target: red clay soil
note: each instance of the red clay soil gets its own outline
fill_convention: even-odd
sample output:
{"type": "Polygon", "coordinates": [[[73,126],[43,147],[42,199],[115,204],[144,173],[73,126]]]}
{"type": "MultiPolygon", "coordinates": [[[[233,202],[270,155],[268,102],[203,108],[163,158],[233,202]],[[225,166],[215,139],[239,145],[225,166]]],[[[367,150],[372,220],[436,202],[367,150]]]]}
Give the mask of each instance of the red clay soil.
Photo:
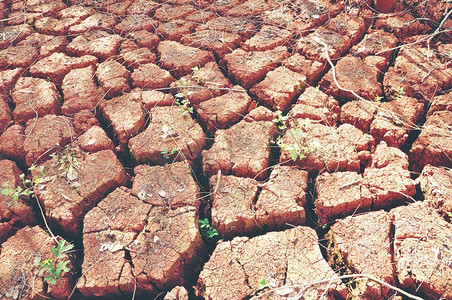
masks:
{"type": "Polygon", "coordinates": [[[112,0],[9,0],[0,2],[0,216],[0,299],[79,299],[103,297],[126,300],[136,295],[144,299],[284,299],[293,298],[314,299],[384,299],[416,296],[427,299],[452,299],[451,247],[452,193],[452,50],[450,1],[311,0],[281,1],[251,0],[202,0],[198,1],[112,0]],[[64,271],[55,249],[61,237],[75,245],[64,271]],[[61,271],[54,285],[44,279],[43,261],[59,264],[61,271]]]}

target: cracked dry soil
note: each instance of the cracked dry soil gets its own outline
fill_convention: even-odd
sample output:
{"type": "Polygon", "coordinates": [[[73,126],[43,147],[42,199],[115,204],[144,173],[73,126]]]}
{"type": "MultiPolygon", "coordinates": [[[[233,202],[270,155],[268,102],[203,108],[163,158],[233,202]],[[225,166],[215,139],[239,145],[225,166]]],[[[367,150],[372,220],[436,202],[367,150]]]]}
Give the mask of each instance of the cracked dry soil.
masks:
{"type": "Polygon", "coordinates": [[[35,182],[32,195],[16,197],[0,193],[0,299],[329,299],[452,299],[452,35],[451,1],[396,0],[393,8],[384,6],[393,1],[349,0],[173,0],[8,0],[0,2],[0,183],[2,191],[35,182]],[[55,284],[48,284],[39,263],[53,257],[52,249],[61,238],[75,245],[67,258],[69,271],[62,273],[55,284]],[[206,221],[218,230],[218,235],[206,236],[206,221]]]}

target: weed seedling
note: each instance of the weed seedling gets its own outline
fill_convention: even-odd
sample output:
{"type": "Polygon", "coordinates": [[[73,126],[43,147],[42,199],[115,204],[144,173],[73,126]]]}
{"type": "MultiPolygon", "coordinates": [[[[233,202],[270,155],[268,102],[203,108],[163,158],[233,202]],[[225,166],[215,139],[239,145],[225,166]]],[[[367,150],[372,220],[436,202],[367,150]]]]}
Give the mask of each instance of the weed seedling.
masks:
{"type": "Polygon", "coordinates": [[[52,246],[51,251],[54,256],[54,258],[49,259],[39,262],[40,268],[41,266],[40,275],[44,275],[44,279],[47,283],[51,285],[55,285],[57,281],[61,276],[63,272],[68,272],[70,271],[67,265],[70,261],[67,258],[67,252],[73,249],[74,245],[69,243],[67,245],[65,240],[60,240],[56,248],[52,246]]]}
{"type": "Polygon", "coordinates": [[[395,89],[395,92],[393,96],[392,97],[393,100],[396,101],[394,100],[399,100],[401,97],[405,95],[405,91],[404,91],[403,87],[399,87],[395,89]]]}
{"type": "Polygon", "coordinates": [[[289,144],[283,143],[281,136],[277,137],[276,144],[283,150],[289,151],[291,157],[293,161],[296,161],[297,159],[302,160],[309,154],[315,151],[320,145],[316,142],[311,143],[310,146],[306,145],[304,134],[301,128],[296,127],[289,129],[287,133],[291,135],[296,142],[289,144]]]}
{"type": "Polygon", "coordinates": [[[199,67],[193,67],[192,69],[191,67],[192,73],[192,77],[196,80],[197,84],[201,84],[204,83],[204,80],[199,73],[199,67]]]}
{"type": "Polygon", "coordinates": [[[265,277],[262,277],[258,282],[258,290],[262,290],[268,287],[270,287],[270,283],[268,282],[267,281],[265,277]]]}
{"type": "Polygon", "coordinates": [[[32,165],[29,169],[31,171],[37,168],[40,172],[40,176],[36,177],[32,180],[25,178],[25,174],[22,174],[18,177],[22,180],[22,185],[18,185],[17,187],[7,187],[5,183],[1,192],[4,196],[11,196],[13,200],[17,200],[21,197],[28,197],[34,195],[34,188],[45,181],[45,172],[43,166],[37,167],[36,165],[32,165]]]}
{"type": "Polygon", "coordinates": [[[375,102],[379,102],[383,99],[385,98],[382,96],[376,95],[374,99],[375,102]]]}
{"type": "Polygon", "coordinates": [[[175,147],[173,147],[170,152],[168,149],[169,148],[164,148],[164,149],[161,153],[164,157],[166,159],[170,159],[171,156],[180,151],[179,150],[179,149],[175,147]]]}
{"type": "Polygon", "coordinates": [[[283,130],[287,128],[287,126],[285,125],[288,118],[287,116],[283,116],[281,111],[279,110],[278,109],[275,113],[275,117],[272,121],[277,125],[280,130],[283,130]]]}
{"type": "Polygon", "coordinates": [[[201,235],[208,239],[211,239],[215,237],[215,236],[219,236],[219,233],[217,229],[212,226],[207,218],[203,219],[199,219],[198,221],[201,233],[201,235]]]}
{"type": "Polygon", "coordinates": [[[191,83],[190,80],[186,81],[185,79],[182,79],[180,83],[176,84],[179,88],[179,93],[175,94],[176,99],[176,103],[181,109],[181,115],[184,116],[188,115],[193,113],[193,108],[189,100],[189,96],[194,93],[188,89],[191,83]]]}

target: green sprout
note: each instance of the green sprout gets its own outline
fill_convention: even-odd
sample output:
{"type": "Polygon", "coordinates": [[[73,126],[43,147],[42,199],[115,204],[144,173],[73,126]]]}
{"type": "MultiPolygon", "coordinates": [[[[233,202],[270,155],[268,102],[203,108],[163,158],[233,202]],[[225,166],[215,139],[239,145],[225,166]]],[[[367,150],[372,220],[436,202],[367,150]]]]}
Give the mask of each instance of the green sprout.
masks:
{"type": "Polygon", "coordinates": [[[210,239],[214,238],[215,236],[219,236],[219,233],[217,229],[212,226],[207,218],[203,219],[199,219],[198,221],[200,229],[202,235],[207,238],[210,239]]]}
{"type": "Polygon", "coordinates": [[[49,259],[39,262],[41,268],[40,275],[44,275],[44,279],[47,283],[51,285],[55,285],[57,281],[61,276],[63,272],[68,272],[70,271],[67,266],[70,261],[66,259],[68,251],[72,250],[75,245],[68,243],[67,245],[65,240],[60,240],[56,248],[52,246],[51,251],[54,256],[54,258],[49,259]]]}

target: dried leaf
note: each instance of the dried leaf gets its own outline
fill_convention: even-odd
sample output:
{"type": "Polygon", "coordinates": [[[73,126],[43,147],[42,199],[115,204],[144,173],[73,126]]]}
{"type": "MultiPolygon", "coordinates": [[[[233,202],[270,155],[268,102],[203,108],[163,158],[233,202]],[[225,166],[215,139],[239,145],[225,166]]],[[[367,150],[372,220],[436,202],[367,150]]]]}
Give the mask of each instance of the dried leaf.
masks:
{"type": "Polygon", "coordinates": [[[78,178],[78,172],[76,168],[75,168],[71,165],[70,165],[67,171],[66,176],[69,181],[73,181],[78,178]]]}

